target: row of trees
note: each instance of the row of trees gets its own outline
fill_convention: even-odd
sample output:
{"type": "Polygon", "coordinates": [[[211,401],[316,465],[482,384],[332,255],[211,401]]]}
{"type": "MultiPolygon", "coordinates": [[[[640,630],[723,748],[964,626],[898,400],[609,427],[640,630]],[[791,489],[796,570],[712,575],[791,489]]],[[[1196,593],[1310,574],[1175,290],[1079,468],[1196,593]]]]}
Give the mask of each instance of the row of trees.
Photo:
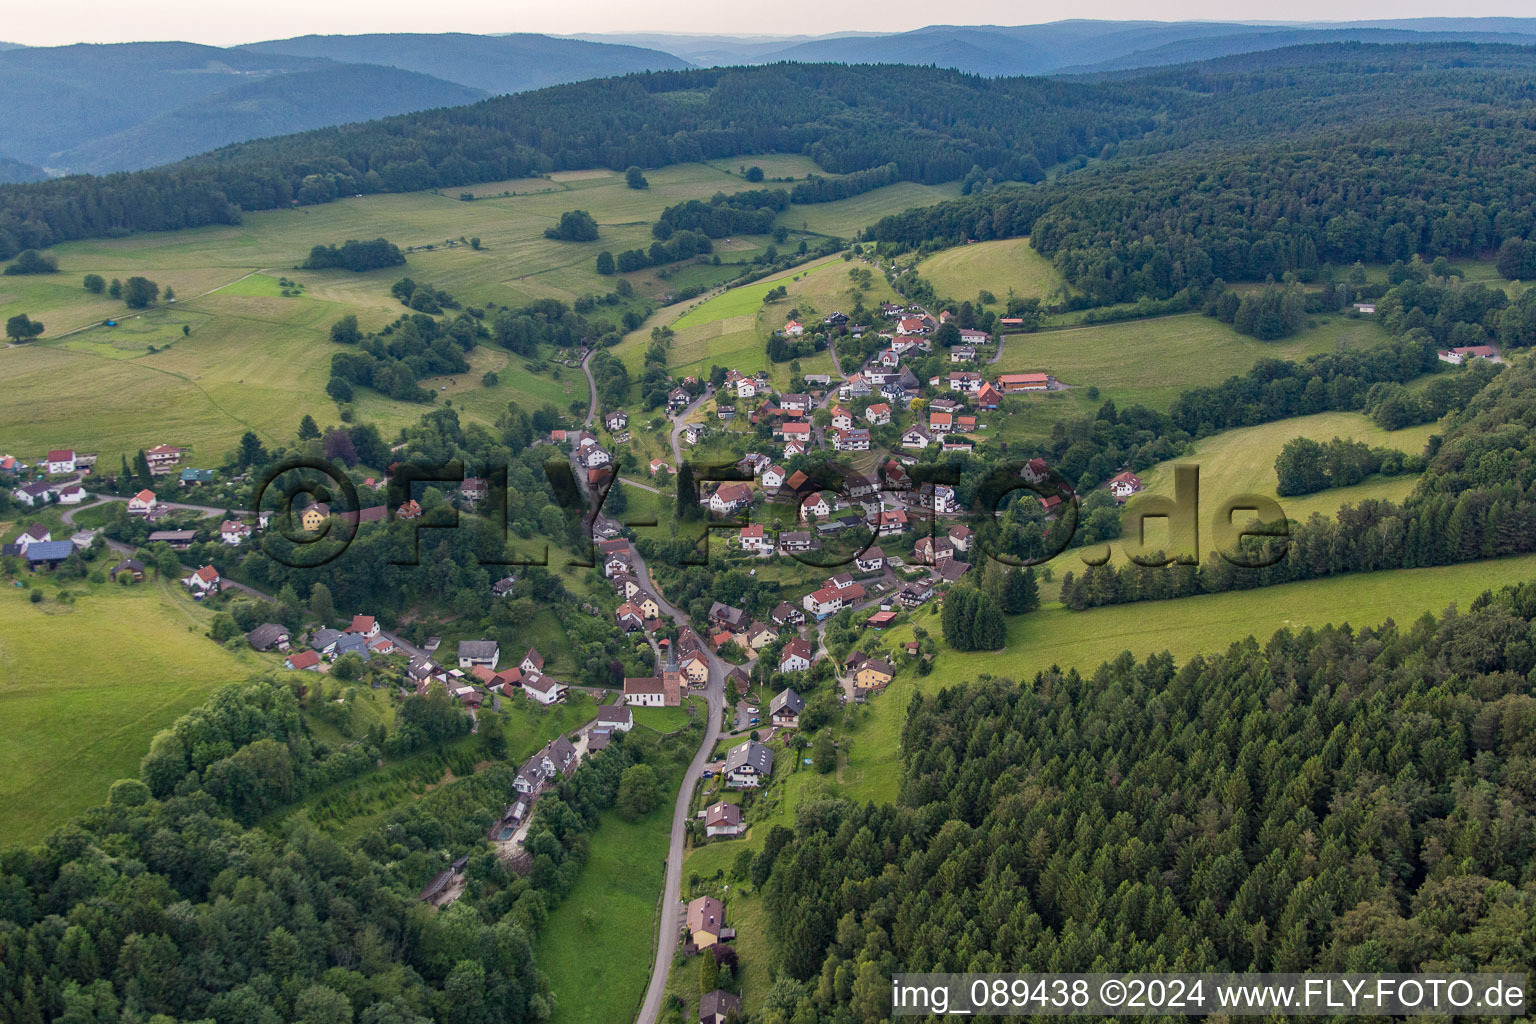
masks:
{"type": "Polygon", "coordinates": [[[1329,488],[1351,486],[1374,474],[1395,475],[1421,472],[1426,464],[1424,458],[1394,448],[1372,447],[1363,442],[1334,438],[1328,442],[1319,442],[1309,438],[1296,437],[1284,445],[1274,464],[1278,482],[1277,493],[1282,497],[1312,493],[1329,488]]]}

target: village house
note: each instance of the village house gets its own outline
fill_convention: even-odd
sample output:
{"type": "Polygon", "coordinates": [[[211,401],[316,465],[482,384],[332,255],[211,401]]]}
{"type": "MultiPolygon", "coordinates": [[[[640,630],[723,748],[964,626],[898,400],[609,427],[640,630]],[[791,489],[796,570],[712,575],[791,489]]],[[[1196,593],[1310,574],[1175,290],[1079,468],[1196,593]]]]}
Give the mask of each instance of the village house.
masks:
{"type": "Polygon", "coordinates": [[[705,830],[708,837],[724,837],[733,838],[741,835],[747,830],[742,820],[740,805],[721,801],[707,807],[704,813],[705,830]]]}
{"type": "Polygon", "coordinates": [[[999,406],[1002,395],[991,383],[986,383],[976,393],[976,407],[981,410],[995,410],[999,406]]]}
{"type": "Polygon", "coordinates": [[[899,508],[882,509],[877,515],[873,524],[879,537],[888,537],[900,535],[908,528],[908,516],[906,510],[899,508]]]}
{"type": "Polygon", "coordinates": [[[952,414],[945,412],[931,412],[929,416],[928,425],[929,432],[934,435],[948,434],[953,428],[953,419],[952,414]]]}
{"type": "Polygon", "coordinates": [[[808,445],[811,439],[812,427],[809,422],[800,422],[790,421],[782,423],[777,431],[780,436],[788,442],[797,442],[803,445],[808,445]]]}
{"type": "Polygon", "coordinates": [[[194,468],[182,468],[178,482],[178,487],[193,487],[211,484],[214,480],[214,472],[208,469],[194,468]]]}
{"type": "Polygon", "coordinates": [[[263,623],[246,634],[246,638],[251,647],[258,651],[266,651],[275,648],[280,651],[286,652],[290,645],[290,633],[283,625],[271,623],[263,623]]]}
{"type": "Polygon", "coordinates": [[[814,650],[810,641],[800,637],[795,637],[786,644],[780,653],[779,672],[805,671],[810,668],[814,660],[814,650]]]}
{"type": "Polygon", "coordinates": [[[769,618],[778,626],[794,628],[803,625],[805,621],[803,612],[788,602],[781,602],[773,610],[769,618]]]}
{"type": "Polygon", "coordinates": [[[164,530],[151,532],[147,538],[147,543],[167,543],[174,551],[187,551],[197,538],[197,531],[189,530],[164,530]]]}
{"type": "Polygon", "coordinates": [[[794,440],[786,443],[784,447],[783,454],[784,458],[791,458],[798,455],[803,455],[808,449],[808,442],[799,440],[794,440]]]}
{"type": "Polygon", "coordinates": [[[603,705],[598,708],[592,729],[593,732],[628,732],[633,728],[634,722],[633,713],[629,705],[621,703],[603,705]]]}
{"type": "Polygon", "coordinates": [[[708,617],[710,622],[732,631],[739,630],[750,622],[749,616],[741,609],[718,602],[713,602],[709,610],[708,617]]]}
{"type": "Polygon", "coordinates": [[[841,610],[843,603],[842,594],[835,588],[823,587],[806,595],[803,600],[803,606],[808,616],[812,616],[818,621],[822,621],[841,610]]]}
{"type": "Polygon", "coordinates": [[[974,362],[976,357],[976,351],[974,347],[967,345],[957,345],[950,350],[950,361],[955,363],[968,362],[974,362]]]}
{"type": "Polygon", "coordinates": [[[321,662],[320,655],[312,650],[291,653],[284,659],[284,667],[293,670],[319,671],[321,662]]]}
{"type": "Polygon", "coordinates": [[[883,550],[878,546],[871,546],[863,552],[855,557],[855,567],[861,573],[873,573],[882,571],[885,566],[885,558],[883,550]]]}
{"type": "Polygon", "coordinates": [[[786,531],[779,534],[777,539],[781,552],[788,554],[809,552],[817,547],[818,543],[811,533],[807,531],[786,531]]]}
{"type": "Polygon", "coordinates": [[[57,491],[57,500],[60,505],[78,505],[84,500],[86,493],[83,487],[78,484],[65,484],[57,491]]]}
{"type": "Polygon", "coordinates": [[[873,425],[882,425],[891,423],[891,409],[888,403],[875,403],[866,408],[864,415],[867,422],[873,425]]]}
{"type": "Polygon", "coordinates": [[[183,578],[181,582],[191,590],[195,599],[201,599],[210,594],[215,594],[219,592],[221,583],[220,575],[212,565],[205,565],[183,578]]]}
{"type": "Polygon", "coordinates": [[[793,337],[799,337],[804,335],[804,327],[799,321],[790,320],[784,326],[783,331],[786,336],[793,337]]]}
{"type": "Polygon", "coordinates": [[[690,445],[696,445],[704,435],[704,428],[696,424],[689,424],[681,431],[681,439],[686,443],[690,445]]]}
{"type": "Polygon", "coordinates": [[[719,900],[708,896],[701,896],[689,902],[686,907],[685,924],[689,937],[689,941],[696,949],[707,949],[720,941],[725,930],[724,919],[724,906],[719,900]]]}
{"type": "Polygon", "coordinates": [[[932,443],[933,437],[929,430],[920,424],[914,424],[903,432],[901,436],[901,445],[905,448],[922,450],[932,443]]]}
{"type": "Polygon", "coordinates": [[[538,703],[546,706],[565,701],[568,688],[565,684],[556,681],[538,672],[525,673],[520,680],[520,684],[526,696],[538,703]]]}
{"type": "Polygon", "coordinates": [[[680,661],[679,669],[683,678],[693,687],[701,687],[707,684],[709,675],[709,664],[703,652],[685,654],[680,661]]]}
{"type": "MultiPolygon", "coordinates": [[[[21,554],[31,570],[46,569],[51,571],[58,568],[76,549],[70,540],[50,541],[31,542],[21,554]]],[[[202,594],[194,594],[199,598],[202,594]]]]}
{"type": "Polygon", "coordinates": [[[876,659],[868,659],[856,671],[854,681],[856,689],[866,691],[882,688],[890,683],[894,676],[894,669],[887,661],[876,659]]]}
{"type": "Polygon", "coordinates": [[[754,524],[747,527],[742,528],[739,534],[739,544],[743,550],[756,555],[768,555],[772,553],[772,539],[768,537],[763,524],[754,524]]]}
{"type": "Polygon", "coordinates": [[[761,474],[761,485],[766,491],[775,492],[783,486],[785,480],[786,472],[782,466],[775,464],[770,464],[761,474]]]}
{"type": "Polygon", "coordinates": [[[1118,503],[1123,503],[1130,497],[1143,489],[1143,483],[1137,475],[1129,471],[1124,471],[1110,478],[1105,485],[1108,490],[1118,503]]]}
{"type": "Polygon", "coordinates": [[[542,672],[545,664],[545,659],[535,647],[530,647],[521,660],[518,667],[524,673],[542,672]]]}
{"type": "Polygon", "coordinates": [[[72,450],[51,450],[44,461],[47,475],[61,475],[74,473],[76,469],[76,453],[72,450]]]}
{"type": "Polygon", "coordinates": [[[179,462],[183,453],[183,449],[163,444],[145,451],[145,457],[151,475],[164,475],[170,473],[179,462]]]}
{"type": "Polygon", "coordinates": [[[952,514],[958,512],[960,507],[954,488],[949,485],[939,484],[933,486],[930,501],[933,510],[939,514],[952,514]]]}
{"type": "Polygon", "coordinates": [[[109,572],[109,578],[112,582],[116,582],[120,574],[127,574],[135,582],[143,582],[145,575],[145,568],[142,562],[137,559],[129,558],[115,565],[109,572]]]}
{"type": "Polygon", "coordinates": [[[918,564],[927,565],[936,565],[943,561],[953,557],[953,546],[947,538],[940,538],[936,539],[930,536],[925,536],[917,540],[914,546],[914,559],[918,564]]]}
{"type": "Polygon", "coordinates": [[[767,746],[755,740],[749,740],[732,748],[727,755],[723,771],[727,786],[733,788],[753,788],[761,786],[772,774],[774,755],[767,746]]]}
{"type": "Polygon", "coordinates": [[[922,318],[915,317],[907,317],[900,320],[896,327],[899,334],[924,336],[929,333],[929,328],[922,318]]]}
{"type": "Polygon", "coordinates": [[[492,640],[459,641],[457,655],[459,668],[468,670],[477,665],[482,665],[494,671],[499,660],[499,644],[492,640]]]}
{"type": "Polygon", "coordinates": [[[754,494],[752,486],[747,482],[723,482],[709,499],[709,508],[712,513],[719,515],[729,515],[747,507],[751,504],[754,494]]]}
{"type": "Polygon", "coordinates": [[[967,553],[970,549],[973,532],[969,527],[962,524],[958,524],[951,527],[948,532],[948,538],[955,551],[967,553]]]}
{"type": "Polygon", "coordinates": [[[1448,350],[1439,350],[1438,355],[1438,360],[1455,365],[1461,365],[1466,362],[1478,359],[1484,359],[1494,363],[1499,363],[1503,362],[1497,350],[1491,345],[1477,345],[1458,347],[1448,350]]]}
{"type": "Polygon", "coordinates": [[[916,608],[932,598],[934,591],[933,584],[925,579],[908,584],[899,591],[896,598],[897,602],[908,608],[916,608]]]}
{"type": "Polygon", "coordinates": [[[960,342],[965,345],[972,346],[989,343],[992,338],[988,332],[972,328],[959,328],[960,342]]]}
{"type": "Polygon", "coordinates": [[[644,617],[637,606],[627,601],[617,607],[615,614],[616,623],[621,631],[627,633],[642,630],[644,623],[644,617]]]}
{"type": "Polygon", "coordinates": [[[251,536],[252,530],[251,525],[235,520],[227,520],[221,523],[219,530],[222,542],[231,546],[238,546],[251,536]]]}
{"type": "Polygon", "coordinates": [[[627,427],[627,413],[622,410],[606,413],[604,419],[604,423],[607,429],[611,432],[616,432],[627,427]]]}
{"type": "Polygon", "coordinates": [[[823,518],[831,514],[832,509],[820,492],[812,492],[804,497],[800,506],[799,516],[802,521],[808,521],[814,517],[823,518]]]}
{"type": "Polygon", "coordinates": [[[953,372],[949,374],[947,379],[949,390],[964,393],[978,393],[985,382],[980,373],[968,372],[953,372]]]}
{"type": "Polygon", "coordinates": [[[871,441],[870,431],[864,428],[837,430],[834,439],[834,448],[839,451],[866,451],[870,449],[871,441]]]}
{"type": "Polygon", "coordinates": [[[841,406],[837,406],[832,410],[831,419],[831,426],[836,429],[843,430],[849,429],[853,423],[853,418],[851,413],[845,408],[841,406]]]}
{"type": "Polygon", "coordinates": [[[133,515],[146,515],[155,505],[157,500],[153,491],[146,489],[139,492],[128,500],[128,514],[133,515]]]}
{"type": "Polygon", "coordinates": [[[794,690],[787,688],[774,696],[769,703],[770,722],[776,727],[797,728],[800,713],[804,710],[805,702],[794,690]]]}

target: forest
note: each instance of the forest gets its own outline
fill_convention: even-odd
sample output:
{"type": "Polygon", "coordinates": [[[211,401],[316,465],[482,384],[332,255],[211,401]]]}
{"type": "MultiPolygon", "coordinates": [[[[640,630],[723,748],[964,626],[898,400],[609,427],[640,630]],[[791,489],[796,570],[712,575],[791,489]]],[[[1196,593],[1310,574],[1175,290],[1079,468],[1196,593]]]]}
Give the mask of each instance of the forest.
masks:
{"type": "MultiPolygon", "coordinates": [[[[498,759],[476,772],[476,756],[506,757],[505,739],[489,724],[473,750],[452,760],[461,777],[392,812],[354,843],[304,827],[252,828],[256,816],[345,775],[327,767],[340,762],[374,763],[379,729],[355,746],[330,750],[310,734],[293,689],[263,681],[227,689],[159,735],[137,778],[114,783],[107,803],[57,830],[39,847],[0,850],[0,1019],[18,1024],[48,1021],[211,1021],[215,1024],[429,1024],[518,1024],[548,1020],[555,998],[533,958],[533,939],[580,874],[599,812],[616,805],[623,770],[639,763],[667,775],[686,745],[624,734],[538,802],[525,847],[531,858],[526,873],[510,873],[485,842],[485,829],[503,814],[517,766],[498,759]],[[465,895],[440,913],[416,899],[422,885],[460,856],[467,858],[465,895]]],[[[456,702],[444,695],[408,699],[398,716],[401,729],[436,720],[442,724],[432,742],[466,733],[470,722],[456,702]]]]}
{"type": "Polygon", "coordinates": [[[1021,685],[996,678],[914,695],[902,733],[902,782],[895,804],[862,806],[831,800],[801,804],[792,829],[776,826],[749,868],[762,887],[782,972],[753,1021],[759,1024],[867,1024],[888,1019],[889,975],[896,971],[1203,971],[1413,971],[1437,968],[1531,971],[1536,959],[1529,923],[1536,914],[1535,706],[1524,677],[1536,664],[1531,644],[1536,592],[1524,586],[1481,598],[1467,612],[1356,631],[1332,627],[1240,642],[1224,654],[1176,665],[1165,654],[1137,663],[1127,653],[1087,676],[1050,670],[1021,685]]]}

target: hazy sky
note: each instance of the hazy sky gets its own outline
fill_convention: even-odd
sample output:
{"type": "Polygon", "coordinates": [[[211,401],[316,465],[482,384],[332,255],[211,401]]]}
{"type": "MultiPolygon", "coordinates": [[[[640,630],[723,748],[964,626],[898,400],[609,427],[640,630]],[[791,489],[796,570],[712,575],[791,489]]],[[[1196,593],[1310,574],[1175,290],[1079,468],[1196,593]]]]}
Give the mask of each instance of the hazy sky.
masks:
{"type": "Polygon", "coordinates": [[[448,21],[433,6],[396,0],[263,0],[259,3],[210,3],[205,0],[31,0],[17,0],[0,20],[0,40],[36,45],[175,39],[225,45],[312,33],[421,32],[542,32],[554,34],[649,31],[724,33],[822,34],[841,31],[899,31],[931,24],[1031,24],[1069,17],[1111,19],[1288,21],[1458,16],[1532,16],[1530,0],[1479,0],[1450,6],[1430,0],[1357,0],[1344,12],[1337,0],[1166,0],[1158,4],[1131,0],[1082,0],[1066,12],[1059,5],[988,0],[936,5],[929,0],[891,0],[875,5],[828,5],[820,0],[781,0],[769,6],[709,0],[670,0],[664,3],[629,0],[513,0],[458,0],[448,6],[448,21]]]}

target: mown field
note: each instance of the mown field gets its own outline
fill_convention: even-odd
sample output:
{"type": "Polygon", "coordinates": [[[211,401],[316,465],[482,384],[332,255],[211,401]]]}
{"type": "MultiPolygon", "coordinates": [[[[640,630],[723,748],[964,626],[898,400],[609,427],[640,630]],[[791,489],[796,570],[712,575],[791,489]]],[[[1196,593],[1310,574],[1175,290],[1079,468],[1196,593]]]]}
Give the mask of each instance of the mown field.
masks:
{"type": "Polygon", "coordinates": [[[0,599],[0,720],[4,725],[0,749],[0,846],[37,841],[54,827],[104,800],[112,781],[134,776],[153,736],[221,686],[258,675],[278,663],[249,651],[231,653],[203,635],[212,614],[177,592],[176,584],[152,581],[133,587],[72,581],[66,589],[78,596],[73,603],[59,603],[53,582],[37,584],[47,599],[32,605],[25,589],[5,586],[0,599]]]}
{"type": "MultiPolygon", "coordinates": [[[[1327,490],[1308,495],[1279,498],[1274,463],[1285,443],[1299,436],[1324,443],[1337,437],[1418,455],[1438,428],[1433,422],[1397,431],[1383,431],[1361,413],[1329,412],[1228,431],[1196,442],[1184,457],[1157,465],[1140,475],[1148,495],[1173,495],[1175,464],[1196,464],[1200,469],[1201,507],[1212,510],[1225,500],[1250,493],[1276,499],[1291,519],[1304,521],[1315,512],[1332,516],[1340,505],[1370,498],[1401,499],[1417,484],[1418,475],[1374,476],[1354,486],[1327,490]]],[[[1139,495],[1127,502],[1127,511],[1134,511],[1139,495]]]]}
{"type": "MultiPolygon", "coordinates": [[[[1247,371],[1261,358],[1300,359],[1315,353],[1370,346],[1387,341],[1386,331],[1373,321],[1338,316],[1320,319],[1315,326],[1283,340],[1267,342],[1247,337],[1214,319],[1191,313],[1145,320],[1009,335],[995,372],[1047,372],[1074,388],[1098,387],[1101,401],[1111,399],[1121,406],[1137,403],[1166,412],[1181,392],[1193,387],[1211,385],[1247,371]]],[[[1057,396],[1035,396],[1025,401],[1049,401],[1057,396]]]]}
{"type": "Polygon", "coordinates": [[[1010,295],[1045,300],[1065,287],[1065,282],[1050,261],[1031,248],[1027,237],[962,245],[936,254],[920,262],[917,267],[918,273],[932,284],[937,294],[959,301],[976,301],[981,290],[989,291],[997,300],[995,305],[1005,308],[1010,295]]]}
{"type": "Polygon", "coordinates": [[[864,227],[889,214],[958,197],[961,189],[960,183],[954,182],[938,185],[924,185],[913,182],[899,182],[850,198],[832,202],[790,207],[778,216],[776,224],[794,231],[798,230],[820,235],[850,238],[864,227]]]}

